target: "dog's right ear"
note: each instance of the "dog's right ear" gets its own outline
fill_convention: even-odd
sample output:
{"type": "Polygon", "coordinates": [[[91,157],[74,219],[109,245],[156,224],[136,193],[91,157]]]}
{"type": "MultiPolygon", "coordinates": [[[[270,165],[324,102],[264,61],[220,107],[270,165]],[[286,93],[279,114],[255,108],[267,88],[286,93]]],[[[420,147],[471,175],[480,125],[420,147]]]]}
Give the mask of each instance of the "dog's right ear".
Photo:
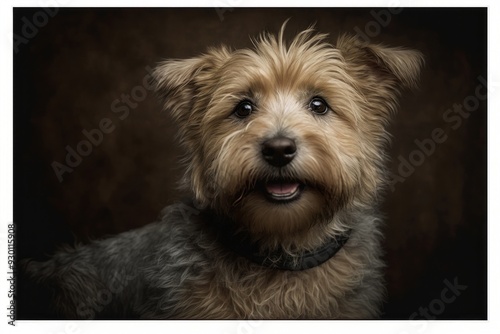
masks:
{"type": "Polygon", "coordinates": [[[230,56],[230,51],[224,46],[216,49],[209,49],[207,53],[200,56],[188,59],[184,59],[168,60],[160,63],[153,72],[153,77],[155,89],[163,101],[163,108],[171,113],[174,118],[178,121],[187,120],[193,111],[195,98],[200,98],[200,92],[206,92],[216,85],[216,77],[215,73],[230,56]]]}

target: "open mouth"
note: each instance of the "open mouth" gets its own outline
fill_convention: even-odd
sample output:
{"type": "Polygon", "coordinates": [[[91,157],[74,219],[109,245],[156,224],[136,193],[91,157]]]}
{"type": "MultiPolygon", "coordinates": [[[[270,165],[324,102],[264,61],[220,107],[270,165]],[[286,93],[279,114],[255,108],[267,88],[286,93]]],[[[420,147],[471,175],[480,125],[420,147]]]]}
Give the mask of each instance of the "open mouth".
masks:
{"type": "Polygon", "coordinates": [[[300,198],[305,186],[301,183],[295,181],[285,180],[271,180],[263,183],[262,188],[265,195],[267,199],[273,202],[278,203],[286,203],[294,201],[300,198]]]}

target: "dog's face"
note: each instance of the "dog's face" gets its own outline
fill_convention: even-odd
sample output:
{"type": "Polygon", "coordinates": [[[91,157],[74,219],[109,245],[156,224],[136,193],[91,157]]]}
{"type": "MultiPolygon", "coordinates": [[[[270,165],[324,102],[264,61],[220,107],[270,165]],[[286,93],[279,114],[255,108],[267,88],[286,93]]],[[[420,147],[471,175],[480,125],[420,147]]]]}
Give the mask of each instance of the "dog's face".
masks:
{"type": "Polygon", "coordinates": [[[335,47],[324,42],[326,35],[314,35],[310,29],[299,34],[287,47],[281,37],[266,36],[255,42],[255,49],[232,51],[224,47],[209,50],[206,54],[196,58],[163,62],[156,70],[157,87],[165,99],[165,108],[170,111],[179,124],[180,138],[187,152],[187,167],[185,185],[191,189],[198,201],[231,218],[255,234],[289,234],[331,219],[336,212],[350,205],[361,205],[374,201],[378,189],[383,183],[383,145],[388,140],[384,127],[395,108],[398,92],[402,87],[414,85],[422,60],[422,55],[414,51],[362,44],[353,38],[341,37],[335,47]]]}

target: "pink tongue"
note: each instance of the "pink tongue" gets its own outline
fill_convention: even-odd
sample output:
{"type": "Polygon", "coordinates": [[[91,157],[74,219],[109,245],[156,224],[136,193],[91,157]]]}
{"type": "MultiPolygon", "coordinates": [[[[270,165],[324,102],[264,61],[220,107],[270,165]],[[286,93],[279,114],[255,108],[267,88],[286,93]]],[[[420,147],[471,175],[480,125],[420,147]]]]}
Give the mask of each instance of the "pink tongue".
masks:
{"type": "Polygon", "coordinates": [[[286,194],[290,194],[295,192],[299,186],[299,184],[297,183],[267,183],[266,185],[266,189],[268,193],[281,195],[286,194]]]}

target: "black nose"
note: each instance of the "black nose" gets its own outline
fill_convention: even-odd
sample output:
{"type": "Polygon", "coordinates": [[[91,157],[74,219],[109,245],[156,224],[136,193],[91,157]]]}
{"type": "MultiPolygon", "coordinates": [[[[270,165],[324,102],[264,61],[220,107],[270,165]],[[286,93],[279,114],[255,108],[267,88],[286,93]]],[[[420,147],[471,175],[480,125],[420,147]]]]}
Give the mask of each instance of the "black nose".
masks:
{"type": "Polygon", "coordinates": [[[262,146],[262,153],[265,160],[270,164],[277,167],[282,167],[286,165],[294,159],[296,152],[296,147],[295,143],[292,139],[285,137],[277,137],[265,141],[262,146]]]}

